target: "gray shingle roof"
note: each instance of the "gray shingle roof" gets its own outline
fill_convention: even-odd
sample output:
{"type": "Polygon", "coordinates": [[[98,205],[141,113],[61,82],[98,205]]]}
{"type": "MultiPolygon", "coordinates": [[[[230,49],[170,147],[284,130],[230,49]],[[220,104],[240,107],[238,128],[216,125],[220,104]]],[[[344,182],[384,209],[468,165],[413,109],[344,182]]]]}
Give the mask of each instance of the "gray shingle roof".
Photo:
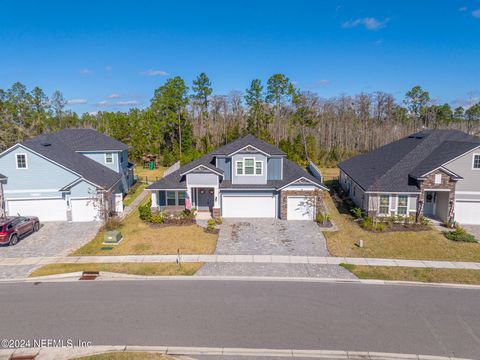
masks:
{"type": "Polygon", "coordinates": [[[121,142],[97,131],[92,129],[75,129],[65,129],[51,135],[58,138],[65,143],[72,149],[75,151],[97,151],[95,150],[104,151],[104,150],[119,151],[128,150],[128,146],[121,142]]]}
{"type": "Polygon", "coordinates": [[[244,137],[240,138],[217,149],[211,154],[216,155],[222,155],[226,156],[231,154],[249,145],[253,146],[258,149],[270,155],[275,156],[285,156],[286,154],[282,151],[276,147],[252,135],[247,135],[244,137]]]}
{"type": "MultiPolygon", "coordinates": [[[[226,155],[231,153],[248,145],[252,145],[266,152],[266,147],[260,148],[257,146],[262,146],[258,141],[264,142],[250,135],[247,136],[231,143],[238,142],[233,148],[228,144],[183,166],[176,171],[148,186],[147,189],[154,190],[158,189],[162,190],[169,189],[187,189],[186,185],[185,176],[180,175],[194,168],[199,165],[203,165],[215,169],[221,173],[223,171],[214,166],[215,155],[226,155]],[[246,139],[254,139],[251,144],[244,139],[246,139]],[[227,150],[223,148],[228,147],[227,150]]],[[[268,180],[267,184],[257,185],[241,185],[233,184],[229,181],[224,180],[220,182],[220,188],[224,189],[229,188],[231,189],[236,188],[240,189],[245,188],[254,189],[278,189],[294,181],[303,177],[324,188],[320,181],[308,173],[295,163],[285,158],[283,161],[283,180],[268,180]]],[[[280,150],[274,151],[268,148],[270,155],[280,155],[284,154],[280,150]]]]}
{"type": "Polygon", "coordinates": [[[6,179],[7,177],[5,175],[1,174],[0,175],[0,179],[6,179]]]}
{"type": "Polygon", "coordinates": [[[31,139],[24,141],[22,145],[69,169],[78,174],[85,179],[102,188],[108,189],[121,179],[122,175],[104,166],[89,158],[74,151],[56,134],[51,134],[47,135],[40,135],[31,139]]]}
{"type": "Polygon", "coordinates": [[[339,167],[361,187],[366,191],[392,191],[399,192],[418,191],[419,187],[414,178],[433,170],[452,159],[480,145],[480,139],[457,130],[427,130],[412,135],[391,143],[372,151],[352,158],[340,163],[339,167]]]}

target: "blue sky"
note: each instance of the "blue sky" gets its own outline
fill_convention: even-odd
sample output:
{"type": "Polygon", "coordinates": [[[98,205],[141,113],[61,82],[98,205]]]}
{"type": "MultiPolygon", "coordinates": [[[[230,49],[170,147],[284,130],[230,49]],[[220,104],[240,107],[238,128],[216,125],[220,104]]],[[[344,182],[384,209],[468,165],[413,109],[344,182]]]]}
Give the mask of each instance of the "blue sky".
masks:
{"type": "Polygon", "coordinates": [[[302,1],[249,1],[141,1],[0,1],[0,88],[8,88],[17,80],[30,87],[39,86],[49,94],[58,88],[70,102],[70,108],[80,113],[104,110],[126,110],[131,106],[147,106],[154,90],[170,76],[181,75],[189,85],[198,73],[206,72],[212,81],[215,94],[224,94],[232,90],[244,90],[253,78],[267,79],[272,73],[283,72],[301,88],[315,92],[324,97],[381,90],[391,93],[400,100],[408,89],[420,84],[439,102],[448,102],[455,106],[480,95],[480,0],[416,1],[302,1]]]}

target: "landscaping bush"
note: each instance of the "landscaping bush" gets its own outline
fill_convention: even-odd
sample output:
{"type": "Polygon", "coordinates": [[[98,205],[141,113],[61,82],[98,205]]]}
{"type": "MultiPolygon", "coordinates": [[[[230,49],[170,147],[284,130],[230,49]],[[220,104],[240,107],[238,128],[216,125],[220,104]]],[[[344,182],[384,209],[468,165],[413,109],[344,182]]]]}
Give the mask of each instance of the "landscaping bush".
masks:
{"type": "Polygon", "coordinates": [[[453,241],[466,242],[476,242],[476,240],[474,236],[470,234],[464,229],[462,227],[458,226],[454,231],[450,232],[447,231],[443,233],[446,238],[453,241]]]}
{"type": "Polygon", "coordinates": [[[360,225],[363,229],[373,231],[382,231],[386,230],[386,224],[382,222],[374,221],[373,217],[364,217],[360,223],[360,225]]]}
{"type": "Polygon", "coordinates": [[[117,217],[116,216],[108,218],[103,226],[104,230],[108,231],[112,231],[117,229],[120,227],[121,223],[120,219],[117,217]]]}
{"type": "Polygon", "coordinates": [[[139,209],[139,216],[141,220],[149,222],[152,220],[151,201],[151,200],[146,203],[146,204],[139,206],[138,211],[139,209]]]}
{"type": "Polygon", "coordinates": [[[315,220],[317,223],[322,224],[329,224],[331,223],[331,219],[330,215],[326,214],[324,214],[320,213],[316,215],[315,220]]]}
{"type": "Polygon", "coordinates": [[[360,219],[363,218],[364,215],[361,209],[357,207],[355,207],[350,210],[350,211],[352,214],[356,219],[360,219]]]}
{"type": "Polygon", "coordinates": [[[207,223],[207,227],[205,231],[211,233],[217,233],[219,231],[216,227],[216,220],[212,218],[213,219],[209,219],[207,223]]]}
{"type": "Polygon", "coordinates": [[[154,224],[160,224],[164,222],[164,214],[160,212],[156,212],[158,213],[151,214],[150,220],[149,221],[154,224]]]}
{"type": "Polygon", "coordinates": [[[219,225],[221,225],[223,220],[222,219],[221,217],[215,217],[214,219],[216,224],[219,225]]]}

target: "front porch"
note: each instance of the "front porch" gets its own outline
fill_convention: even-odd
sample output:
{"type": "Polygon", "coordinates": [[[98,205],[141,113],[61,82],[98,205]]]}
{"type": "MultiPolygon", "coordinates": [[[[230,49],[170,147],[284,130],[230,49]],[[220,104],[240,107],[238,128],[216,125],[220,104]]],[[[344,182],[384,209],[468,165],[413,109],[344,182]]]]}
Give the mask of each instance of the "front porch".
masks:
{"type": "Polygon", "coordinates": [[[442,223],[449,220],[453,216],[454,208],[454,193],[450,190],[425,190],[423,194],[423,210],[422,212],[423,216],[433,221],[442,223]]]}

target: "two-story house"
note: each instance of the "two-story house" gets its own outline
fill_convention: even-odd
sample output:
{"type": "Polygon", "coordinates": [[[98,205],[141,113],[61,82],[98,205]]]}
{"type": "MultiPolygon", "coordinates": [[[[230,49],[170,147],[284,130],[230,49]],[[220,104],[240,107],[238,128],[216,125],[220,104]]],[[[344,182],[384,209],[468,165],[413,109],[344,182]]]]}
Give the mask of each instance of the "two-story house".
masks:
{"type": "Polygon", "coordinates": [[[99,220],[99,210],[105,206],[118,212],[123,211],[123,196],[134,182],[133,173],[133,165],[128,162],[128,149],[127,145],[92,129],[66,129],[53,134],[41,135],[14,145],[0,154],[0,172],[5,175],[6,181],[3,185],[4,199],[4,207],[7,215],[27,215],[38,216],[41,221],[90,221],[99,220]],[[106,200],[106,205],[100,203],[106,200]]]}
{"type": "Polygon", "coordinates": [[[292,220],[312,220],[318,212],[323,211],[322,192],[327,189],[320,180],[305,171],[295,163],[287,159],[285,153],[277,148],[251,135],[247,135],[220,148],[190,163],[147,187],[152,193],[152,209],[164,211],[177,211],[187,208],[193,208],[200,212],[208,212],[213,216],[221,216],[225,218],[278,218],[292,220]]]}
{"type": "Polygon", "coordinates": [[[340,172],[340,184],[359,208],[373,216],[423,216],[442,221],[453,219],[461,224],[480,224],[480,138],[455,130],[425,130],[386,145],[370,152],[354,157],[339,164],[340,172]]]}

